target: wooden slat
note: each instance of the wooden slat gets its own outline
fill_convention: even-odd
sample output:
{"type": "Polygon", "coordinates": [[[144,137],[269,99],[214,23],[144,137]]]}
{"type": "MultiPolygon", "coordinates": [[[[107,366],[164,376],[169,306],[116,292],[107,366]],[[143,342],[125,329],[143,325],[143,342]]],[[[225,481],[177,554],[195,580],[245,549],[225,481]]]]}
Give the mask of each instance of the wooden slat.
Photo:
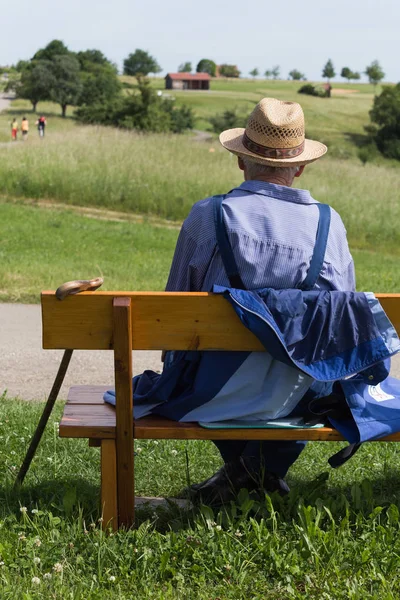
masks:
{"type": "MultiPolygon", "coordinates": [[[[200,426],[196,423],[180,423],[155,416],[151,416],[134,421],[134,439],[182,439],[203,440],[228,439],[286,440],[335,441],[343,440],[340,434],[332,428],[308,429],[310,430],[298,429],[207,429],[200,426]]],[[[66,404],[64,416],[60,424],[60,436],[65,437],[92,437],[96,439],[100,438],[104,432],[115,431],[115,410],[106,404],[98,405],[95,419],[93,415],[93,406],[76,404],[73,406],[66,404]],[[71,419],[69,411],[73,408],[75,422],[65,425],[65,418],[71,419]],[[103,428],[99,436],[96,428],[99,420],[103,428]],[[89,431],[97,435],[87,435],[89,431]],[[100,412],[104,412],[102,418],[100,412]]],[[[400,441],[400,433],[397,433],[377,441],[400,441]]]]}
{"type": "Polygon", "coordinates": [[[116,422],[115,410],[111,406],[104,404],[99,406],[97,411],[93,412],[93,406],[75,404],[71,405],[67,403],[64,409],[64,413],[59,426],[59,433],[60,437],[73,438],[81,438],[110,439],[115,438],[116,422]]]}
{"type": "MultiPolygon", "coordinates": [[[[132,334],[134,350],[195,349],[263,350],[262,345],[253,334],[244,327],[227,301],[220,296],[204,293],[128,293],[132,303],[132,334]]],[[[113,349],[112,322],[112,305],[113,297],[120,297],[119,293],[112,294],[97,292],[68,297],[60,303],[52,293],[42,293],[43,348],[106,349],[113,349]]]]}
{"type": "Polygon", "coordinates": [[[103,522],[103,530],[111,526],[114,531],[118,528],[117,492],[116,445],[115,440],[101,440],[101,507],[103,522]]]}
{"type": "Polygon", "coordinates": [[[109,385],[89,385],[71,386],[68,393],[67,401],[68,405],[75,404],[91,404],[89,405],[97,404],[104,405],[103,395],[106,391],[114,389],[114,383],[110,383],[109,385]]]}
{"type": "MultiPolygon", "coordinates": [[[[112,303],[114,297],[130,297],[132,304],[132,327],[133,349],[138,350],[188,349],[219,350],[264,350],[258,339],[241,324],[228,302],[222,296],[205,293],[121,292],[88,292],[68,297],[61,302],[55,298],[54,292],[42,292],[43,348],[50,349],[58,348],[89,349],[113,349],[112,324],[112,303]]],[[[400,331],[400,294],[376,294],[397,331],[400,331]]]]}
{"type": "MultiPolygon", "coordinates": [[[[134,480],[133,427],[132,370],[131,299],[123,297],[113,299],[113,336],[115,344],[114,355],[115,388],[116,394],[116,440],[117,462],[117,475],[118,521],[119,525],[128,528],[134,524],[134,480]]],[[[99,407],[90,406],[92,410],[99,407]]]]}

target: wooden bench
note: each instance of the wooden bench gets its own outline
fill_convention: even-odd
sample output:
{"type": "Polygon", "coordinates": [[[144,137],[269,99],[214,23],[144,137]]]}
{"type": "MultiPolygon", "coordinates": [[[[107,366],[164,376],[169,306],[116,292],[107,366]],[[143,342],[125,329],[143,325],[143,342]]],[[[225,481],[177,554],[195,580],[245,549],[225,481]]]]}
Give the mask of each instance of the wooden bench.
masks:
{"type": "MultiPolygon", "coordinates": [[[[66,298],[61,302],[56,299],[54,292],[42,292],[43,349],[114,350],[115,380],[108,385],[116,389],[116,410],[102,401],[105,386],[77,386],[71,388],[60,425],[60,436],[68,438],[88,438],[90,445],[101,447],[101,502],[104,525],[110,524],[113,528],[133,526],[134,520],[134,439],[192,439],[196,440],[225,439],[289,440],[336,441],[344,439],[333,428],[305,429],[235,429],[211,430],[202,428],[195,423],[179,423],[162,418],[151,417],[132,421],[132,350],[201,350],[260,351],[264,350],[257,338],[241,324],[233,309],[223,297],[206,293],[108,292],[84,293],[66,298]]],[[[400,294],[383,294],[377,295],[396,329],[400,331],[400,294]]],[[[385,441],[400,441],[399,434],[390,436],[385,441]]]]}

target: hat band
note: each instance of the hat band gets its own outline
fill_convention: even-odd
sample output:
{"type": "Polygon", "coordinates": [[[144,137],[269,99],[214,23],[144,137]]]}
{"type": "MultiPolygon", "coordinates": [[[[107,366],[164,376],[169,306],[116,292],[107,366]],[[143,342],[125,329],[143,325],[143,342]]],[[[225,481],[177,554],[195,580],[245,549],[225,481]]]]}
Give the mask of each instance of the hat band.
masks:
{"type": "Polygon", "coordinates": [[[251,140],[244,131],[243,140],[243,144],[245,148],[251,152],[263,157],[270,158],[290,158],[295,157],[301,154],[304,150],[305,140],[299,145],[295,147],[291,148],[272,148],[261,145],[251,140]]]}

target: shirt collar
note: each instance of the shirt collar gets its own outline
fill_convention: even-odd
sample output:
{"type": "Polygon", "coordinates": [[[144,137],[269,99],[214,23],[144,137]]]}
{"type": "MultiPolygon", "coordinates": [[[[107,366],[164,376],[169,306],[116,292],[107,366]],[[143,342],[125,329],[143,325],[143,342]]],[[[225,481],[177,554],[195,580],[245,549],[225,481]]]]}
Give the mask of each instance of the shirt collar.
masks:
{"type": "Polygon", "coordinates": [[[308,204],[315,203],[315,201],[308,190],[306,190],[288,187],[257,180],[250,180],[244,182],[234,190],[241,190],[291,202],[294,202],[302,204],[308,204]]]}

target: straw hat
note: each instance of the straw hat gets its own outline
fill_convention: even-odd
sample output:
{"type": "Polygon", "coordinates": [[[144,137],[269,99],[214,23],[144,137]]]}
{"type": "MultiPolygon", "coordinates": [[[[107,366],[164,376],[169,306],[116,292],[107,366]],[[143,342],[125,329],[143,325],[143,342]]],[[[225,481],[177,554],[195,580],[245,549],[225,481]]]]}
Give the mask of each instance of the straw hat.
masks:
{"type": "Polygon", "coordinates": [[[257,105],[249,117],[246,128],[236,128],[223,131],[219,138],[222,145],[233,154],[250,159],[254,162],[277,167],[285,167],[305,165],[318,159],[327,152],[327,147],[319,142],[305,139],[305,127],[303,110],[298,103],[281,101],[273,98],[264,98],[257,105]]]}

